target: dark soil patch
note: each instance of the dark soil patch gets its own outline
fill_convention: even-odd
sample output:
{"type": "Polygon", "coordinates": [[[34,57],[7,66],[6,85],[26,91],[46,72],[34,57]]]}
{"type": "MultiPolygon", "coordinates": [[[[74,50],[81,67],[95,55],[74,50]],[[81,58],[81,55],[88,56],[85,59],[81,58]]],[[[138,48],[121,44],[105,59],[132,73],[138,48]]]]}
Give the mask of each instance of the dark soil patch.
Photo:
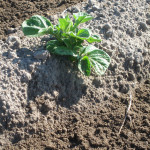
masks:
{"type": "Polygon", "coordinates": [[[85,0],[1,0],[0,3],[0,25],[1,23],[0,32],[0,39],[6,40],[5,39],[7,35],[8,35],[10,31],[8,30],[11,28],[15,28],[19,26],[21,26],[22,22],[28,18],[30,18],[32,15],[37,14],[45,16],[48,16],[61,12],[70,6],[78,3],[83,1],[85,0]]]}

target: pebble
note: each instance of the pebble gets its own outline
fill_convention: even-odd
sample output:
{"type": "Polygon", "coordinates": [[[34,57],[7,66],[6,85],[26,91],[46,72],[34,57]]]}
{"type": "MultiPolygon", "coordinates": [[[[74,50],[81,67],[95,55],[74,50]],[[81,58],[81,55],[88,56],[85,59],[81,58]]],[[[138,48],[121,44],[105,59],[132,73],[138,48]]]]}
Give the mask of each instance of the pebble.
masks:
{"type": "Polygon", "coordinates": [[[111,38],[113,34],[113,31],[107,31],[105,35],[107,38],[111,38]]]}
{"type": "Polygon", "coordinates": [[[33,71],[35,67],[33,64],[30,64],[28,67],[30,72],[34,72],[33,71]]]}
{"type": "Polygon", "coordinates": [[[116,9],[114,9],[114,13],[116,16],[120,16],[120,12],[116,9]]]}
{"type": "Polygon", "coordinates": [[[97,0],[89,0],[88,3],[90,7],[98,2],[95,1],[97,0]]]}
{"type": "Polygon", "coordinates": [[[135,79],[135,75],[134,74],[129,72],[128,75],[128,81],[134,81],[135,79]]]}
{"type": "Polygon", "coordinates": [[[139,28],[138,29],[143,31],[144,33],[147,29],[147,27],[146,23],[142,22],[139,23],[139,28]]]}
{"type": "Polygon", "coordinates": [[[142,64],[143,62],[143,58],[142,53],[139,52],[135,54],[134,57],[135,58],[134,61],[136,64],[142,64]]]}
{"type": "Polygon", "coordinates": [[[17,30],[14,28],[10,28],[7,30],[7,34],[11,34],[16,32],[17,30]]]}
{"type": "Polygon", "coordinates": [[[99,11],[99,6],[95,5],[92,7],[93,12],[94,11],[99,11]]]}
{"type": "Polygon", "coordinates": [[[141,36],[142,34],[142,32],[138,30],[136,34],[137,36],[141,36]]]}
{"type": "Polygon", "coordinates": [[[31,80],[31,74],[25,71],[20,72],[22,73],[21,81],[26,83],[30,82],[28,81],[31,80]]]}
{"type": "Polygon", "coordinates": [[[149,18],[146,22],[147,25],[150,25],[150,20],[149,18]]]}
{"type": "Polygon", "coordinates": [[[130,35],[130,37],[134,37],[136,33],[134,29],[130,28],[128,28],[126,32],[126,33],[130,35]]]}
{"type": "Polygon", "coordinates": [[[140,64],[135,64],[135,68],[136,72],[140,72],[141,71],[141,67],[140,64]]]}
{"type": "Polygon", "coordinates": [[[128,93],[129,89],[129,85],[127,84],[120,83],[119,88],[119,90],[120,92],[125,94],[128,93]]]}
{"type": "Polygon", "coordinates": [[[46,60],[50,54],[49,53],[47,50],[42,50],[40,51],[36,51],[34,54],[34,58],[44,60],[46,60]]]}
{"type": "Polygon", "coordinates": [[[11,51],[9,51],[8,54],[8,58],[11,59],[17,58],[17,56],[15,52],[11,51]]]}
{"type": "Polygon", "coordinates": [[[106,24],[101,28],[104,28],[102,29],[106,31],[107,32],[110,28],[111,30],[111,25],[110,24],[106,24]]]}
{"type": "Polygon", "coordinates": [[[21,47],[20,46],[21,42],[19,37],[15,36],[9,36],[7,40],[7,42],[12,49],[16,49],[21,47]]]}
{"type": "Polygon", "coordinates": [[[148,18],[150,18],[150,13],[147,13],[146,16],[148,18]]]}
{"type": "Polygon", "coordinates": [[[103,13],[98,12],[96,13],[97,17],[101,17],[105,18],[105,14],[103,13]]]}
{"type": "Polygon", "coordinates": [[[79,11],[80,10],[76,7],[73,7],[71,10],[72,13],[78,13],[79,11]]]}

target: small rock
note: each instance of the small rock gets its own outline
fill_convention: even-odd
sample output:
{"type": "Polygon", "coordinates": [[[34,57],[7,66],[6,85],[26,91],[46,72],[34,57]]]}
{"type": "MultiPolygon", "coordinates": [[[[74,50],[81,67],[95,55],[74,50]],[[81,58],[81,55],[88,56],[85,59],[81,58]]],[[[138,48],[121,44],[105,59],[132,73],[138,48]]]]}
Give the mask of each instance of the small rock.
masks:
{"type": "Polygon", "coordinates": [[[77,114],[73,114],[72,118],[72,122],[78,122],[80,120],[80,116],[77,114]]]}
{"type": "Polygon", "coordinates": [[[114,89],[118,89],[119,87],[118,83],[114,83],[113,85],[114,89]]]}
{"type": "Polygon", "coordinates": [[[104,96],[104,101],[108,100],[109,98],[109,96],[107,95],[104,96]]]}
{"type": "Polygon", "coordinates": [[[120,3],[116,2],[115,1],[114,6],[118,6],[119,4],[120,3]]]}
{"type": "Polygon", "coordinates": [[[14,28],[10,28],[7,30],[7,34],[11,34],[16,32],[16,29],[14,28]]]}
{"type": "Polygon", "coordinates": [[[30,72],[34,72],[33,71],[35,67],[33,64],[31,64],[27,67],[29,67],[30,72]]]}
{"type": "Polygon", "coordinates": [[[42,51],[36,51],[34,54],[34,58],[44,60],[46,60],[50,54],[49,53],[49,52],[45,50],[40,50],[42,51]]]}
{"type": "Polygon", "coordinates": [[[111,3],[110,0],[109,2],[108,0],[107,5],[109,5],[110,7],[111,3]]]}
{"type": "Polygon", "coordinates": [[[134,57],[135,60],[133,61],[137,64],[142,64],[143,62],[143,58],[142,53],[139,52],[135,54],[134,57]]]}
{"type": "Polygon", "coordinates": [[[125,94],[128,93],[129,89],[129,85],[127,84],[120,84],[119,87],[120,85],[119,90],[120,92],[125,94]]]}
{"type": "Polygon", "coordinates": [[[106,32],[110,29],[111,29],[111,25],[110,24],[106,24],[103,26],[103,30],[107,31],[106,32]]]}
{"type": "Polygon", "coordinates": [[[97,17],[101,17],[105,18],[105,14],[97,12],[97,14],[96,12],[97,17]]]}
{"type": "Polygon", "coordinates": [[[134,68],[137,73],[141,71],[141,65],[139,64],[134,64],[134,68]]]}
{"type": "Polygon", "coordinates": [[[12,49],[16,49],[21,47],[20,46],[21,42],[19,37],[15,36],[9,36],[7,40],[7,42],[12,49]]]}
{"type": "Polygon", "coordinates": [[[21,81],[26,83],[30,82],[28,81],[31,80],[31,74],[25,71],[20,72],[22,73],[21,81]]]}
{"type": "Polygon", "coordinates": [[[113,31],[107,31],[105,35],[107,38],[111,38],[113,34],[113,31]]]}
{"type": "Polygon", "coordinates": [[[120,16],[120,12],[116,9],[114,9],[114,13],[116,16],[120,16]]]}
{"type": "Polygon", "coordinates": [[[146,16],[148,18],[150,18],[150,13],[147,13],[146,16]]]}
{"type": "Polygon", "coordinates": [[[139,36],[143,35],[142,34],[142,32],[141,31],[137,31],[136,35],[139,36]]]}
{"type": "Polygon", "coordinates": [[[9,51],[8,53],[8,57],[9,59],[13,59],[17,57],[16,53],[12,51],[9,51]]]}
{"type": "Polygon", "coordinates": [[[90,7],[95,4],[98,3],[94,0],[89,0],[88,3],[90,7]]]}
{"type": "Polygon", "coordinates": [[[127,29],[126,33],[130,35],[130,37],[134,37],[135,35],[135,30],[133,29],[127,29]]]}
{"type": "Polygon", "coordinates": [[[0,132],[2,135],[4,130],[2,125],[0,123],[0,132]]]}
{"type": "Polygon", "coordinates": [[[135,75],[134,74],[129,72],[128,75],[128,81],[134,81],[135,79],[135,75]]]}
{"type": "Polygon", "coordinates": [[[53,94],[55,98],[59,96],[59,92],[54,90],[53,93],[53,94]]]}
{"type": "Polygon", "coordinates": [[[76,7],[73,7],[71,10],[72,13],[78,13],[79,11],[80,10],[76,7]]]}
{"type": "Polygon", "coordinates": [[[95,5],[92,7],[92,11],[96,11],[99,10],[99,6],[95,5]]]}
{"type": "Polygon", "coordinates": [[[148,119],[146,119],[142,122],[147,126],[150,126],[150,123],[148,119]]]}
{"type": "Polygon", "coordinates": [[[150,0],[146,0],[147,3],[150,3],[150,0]]]}
{"type": "Polygon", "coordinates": [[[148,29],[146,23],[142,22],[139,23],[139,28],[138,29],[143,31],[144,32],[148,29]]]}
{"type": "Polygon", "coordinates": [[[146,22],[146,24],[150,25],[150,20],[149,18],[146,22]]]}
{"type": "Polygon", "coordinates": [[[120,12],[125,12],[126,11],[125,8],[121,7],[120,10],[120,12]]]}

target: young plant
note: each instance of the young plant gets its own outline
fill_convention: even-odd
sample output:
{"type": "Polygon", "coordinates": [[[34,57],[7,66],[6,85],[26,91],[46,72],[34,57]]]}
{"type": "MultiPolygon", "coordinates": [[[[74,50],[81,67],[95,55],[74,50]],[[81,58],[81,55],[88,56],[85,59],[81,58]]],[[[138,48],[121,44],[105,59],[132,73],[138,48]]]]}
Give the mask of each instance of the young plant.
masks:
{"type": "Polygon", "coordinates": [[[110,58],[108,54],[104,51],[99,49],[92,45],[84,46],[83,43],[85,39],[88,43],[99,42],[101,41],[98,35],[92,35],[90,30],[85,28],[81,29],[78,28],[79,25],[92,19],[94,18],[86,13],[80,12],[78,13],[73,14],[74,20],[74,21],[71,20],[68,15],[63,18],[59,18],[58,24],[54,26],[48,19],[42,16],[37,15],[33,16],[28,20],[24,21],[22,24],[22,28],[24,35],[33,37],[37,36],[41,36],[47,34],[49,34],[55,37],[55,40],[51,40],[47,42],[46,49],[52,54],[67,56],[71,57],[71,61],[72,59],[78,63],[78,67],[79,69],[84,75],[89,76],[91,72],[92,67],[98,75],[100,75],[104,74],[110,63],[110,58]]]}

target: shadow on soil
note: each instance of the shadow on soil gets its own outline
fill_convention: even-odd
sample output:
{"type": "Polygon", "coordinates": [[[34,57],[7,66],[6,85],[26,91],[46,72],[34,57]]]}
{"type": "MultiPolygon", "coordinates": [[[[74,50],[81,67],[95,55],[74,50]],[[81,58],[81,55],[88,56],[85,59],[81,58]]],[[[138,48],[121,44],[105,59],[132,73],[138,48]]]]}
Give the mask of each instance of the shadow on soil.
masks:
{"type": "MultiPolygon", "coordinates": [[[[79,78],[77,74],[77,66],[72,64],[72,62],[65,57],[57,56],[52,56],[48,57],[45,61],[38,60],[33,57],[35,51],[32,51],[26,48],[23,48],[18,51],[18,56],[20,60],[20,69],[27,69],[29,72],[32,67],[34,67],[34,72],[32,73],[32,77],[28,84],[27,96],[28,96],[27,100],[29,101],[33,100],[33,101],[38,98],[41,98],[46,100],[48,99],[51,101],[56,101],[57,105],[61,105],[63,107],[69,108],[74,104],[78,103],[79,99],[84,95],[86,94],[86,92],[87,86],[83,84],[83,79],[79,78]]],[[[43,48],[32,48],[36,50],[42,49],[43,48]]]]}
{"type": "MultiPolygon", "coordinates": [[[[27,105],[21,107],[25,107],[26,111],[26,118],[30,118],[32,114],[31,110],[28,104],[32,103],[36,104],[37,108],[44,115],[49,111],[47,107],[46,101],[54,101],[58,107],[59,106],[65,107],[69,109],[72,105],[77,104],[81,97],[86,94],[87,86],[83,84],[83,79],[79,78],[77,74],[77,66],[72,64],[67,58],[58,56],[50,56],[44,61],[39,60],[34,58],[35,49],[36,50],[38,50],[42,48],[41,47],[37,47],[30,49],[26,48],[22,48],[17,50],[17,58],[14,58],[12,63],[17,64],[18,64],[20,70],[16,69],[16,75],[22,77],[21,72],[22,69],[26,72],[31,72],[27,74],[31,74],[31,78],[32,79],[27,82],[25,82],[28,86],[27,87],[27,93],[23,93],[28,95],[27,96],[27,105]],[[39,106],[42,104],[42,107],[39,106]]],[[[13,123],[12,118],[10,114],[5,114],[8,115],[1,118],[0,119],[0,123],[2,123],[2,126],[0,126],[0,134],[3,134],[3,130],[6,129],[10,131],[15,127],[20,128],[24,128],[28,125],[23,122],[17,123],[13,123]]],[[[13,140],[12,139],[12,143],[16,143],[21,140],[21,136],[16,133],[13,140]]],[[[0,109],[0,113],[4,113],[4,110],[0,109]]],[[[2,105],[0,102],[0,107],[1,109],[2,105]]],[[[31,130],[30,132],[29,130],[30,134],[32,134],[31,130]]]]}

